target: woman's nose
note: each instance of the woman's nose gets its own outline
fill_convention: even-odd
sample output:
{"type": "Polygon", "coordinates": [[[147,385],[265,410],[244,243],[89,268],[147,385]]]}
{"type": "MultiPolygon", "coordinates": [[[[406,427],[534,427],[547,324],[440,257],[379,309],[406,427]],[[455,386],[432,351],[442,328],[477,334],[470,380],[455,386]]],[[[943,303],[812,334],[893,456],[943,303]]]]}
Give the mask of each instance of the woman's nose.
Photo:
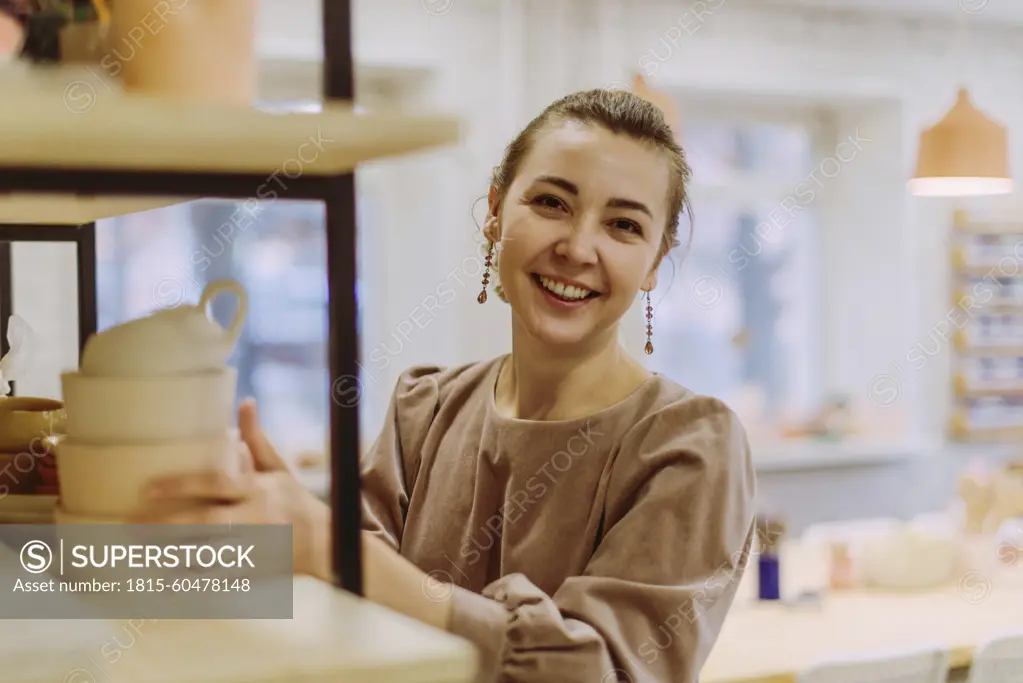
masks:
{"type": "Polygon", "coordinates": [[[577,225],[559,242],[556,248],[556,253],[573,262],[584,264],[594,263],[597,259],[596,254],[597,232],[592,226],[577,225]]]}

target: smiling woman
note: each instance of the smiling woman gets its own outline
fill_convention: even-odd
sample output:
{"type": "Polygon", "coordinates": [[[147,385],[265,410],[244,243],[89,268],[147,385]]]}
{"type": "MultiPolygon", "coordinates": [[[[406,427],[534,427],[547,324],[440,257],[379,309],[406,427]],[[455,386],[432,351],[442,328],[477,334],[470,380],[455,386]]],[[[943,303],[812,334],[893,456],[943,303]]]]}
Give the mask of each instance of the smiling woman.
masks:
{"type": "Polygon", "coordinates": [[[500,273],[503,292],[515,312],[515,327],[541,343],[563,345],[607,345],[607,335],[616,333],[618,321],[631,304],[638,289],[648,291],[656,285],[656,265],[674,243],[677,219],[683,198],[681,191],[689,171],[679,150],[674,174],[670,157],[656,147],[637,144],[633,138],[571,118],[552,121],[534,133],[532,154],[519,156],[513,143],[506,166],[496,174],[490,193],[490,216],[483,233],[492,244],[503,243],[500,273]],[[572,315],[549,315],[551,310],[572,315]]]}
{"type": "MultiPolygon", "coordinates": [[[[500,279],[512,313],[512,353],[456,367],[419,366],[403,372],[393,392],[383,430],[363,461],[364,593],[368,599],[474,642],[480,651],[479,683],[657,681],[695,682],[719,631],[749,558],[753,537],[754,476],[747,438],[734,413],[718,399],[695,394],[662,375],[650,373],[617,342],[620,320],[637,296],[656,287],[659,261],[675,246],[690,168],[657,107],[630,93],[595,90],[573,94],[549,106],[509,146],[491,181],[484,236],[490,241],[481,295],[489,286],[494,255],[500,251],[500,279]]],[[[167,521],[293,524],[296,571],[330,579],[330,510],[299,487],[259,428],[253,406],[245,405],[238,424],[258,472],[237,481],[214,475],[161,483],[159,496],[205,503],[167,521]]]]}

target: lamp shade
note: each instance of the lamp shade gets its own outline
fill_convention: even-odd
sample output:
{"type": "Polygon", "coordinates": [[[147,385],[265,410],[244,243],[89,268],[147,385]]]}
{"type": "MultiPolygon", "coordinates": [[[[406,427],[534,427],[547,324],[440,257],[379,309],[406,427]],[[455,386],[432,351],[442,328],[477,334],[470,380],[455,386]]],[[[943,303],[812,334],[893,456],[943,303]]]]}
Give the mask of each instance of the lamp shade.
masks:
{"type": "Polygon", "coordinates": [[[1012,182],[1009,168],[1007,131],[1005,127],[989,118],[973,106],[965,89],[960,89],[955,104],[941,120],[921,133],[915,175],[908,183],[911,194],[922,196],[973,196],[1007,194],[1012,193],[1012,182]]]}

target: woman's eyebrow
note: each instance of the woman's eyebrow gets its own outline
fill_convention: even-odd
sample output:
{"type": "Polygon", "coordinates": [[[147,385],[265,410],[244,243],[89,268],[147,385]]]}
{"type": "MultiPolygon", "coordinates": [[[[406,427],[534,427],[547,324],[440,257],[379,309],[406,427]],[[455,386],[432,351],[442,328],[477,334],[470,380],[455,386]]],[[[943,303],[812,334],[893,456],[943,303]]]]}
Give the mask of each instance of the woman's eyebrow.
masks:
{"type": "MultiPolygon", "coordinates": [[[[574,196],[579,196],[579,191],[578,186],[574,183],[562,177],[547,175],[543,175],[536,178],[535,182],[545,183],[557,186],[574,196]]],[[[653,218],[652,213],[646,205],[639,201],[623,198],[614,197],[607,202],[607,206],[613,208],[622,208],[640,211],[653,218]]]]}

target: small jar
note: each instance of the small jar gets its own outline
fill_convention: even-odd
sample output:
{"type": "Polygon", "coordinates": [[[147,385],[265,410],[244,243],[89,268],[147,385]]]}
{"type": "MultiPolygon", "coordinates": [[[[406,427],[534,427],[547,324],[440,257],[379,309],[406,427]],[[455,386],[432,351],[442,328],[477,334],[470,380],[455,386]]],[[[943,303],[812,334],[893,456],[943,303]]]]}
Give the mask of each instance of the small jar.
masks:
{"type": "Polygon", "coordinates": [[[855,587],[855,578],[853,562],[848,544],[842,541],[832,542],[829,548],[829,588],[836,590],[847,590],[855,587]]]}

